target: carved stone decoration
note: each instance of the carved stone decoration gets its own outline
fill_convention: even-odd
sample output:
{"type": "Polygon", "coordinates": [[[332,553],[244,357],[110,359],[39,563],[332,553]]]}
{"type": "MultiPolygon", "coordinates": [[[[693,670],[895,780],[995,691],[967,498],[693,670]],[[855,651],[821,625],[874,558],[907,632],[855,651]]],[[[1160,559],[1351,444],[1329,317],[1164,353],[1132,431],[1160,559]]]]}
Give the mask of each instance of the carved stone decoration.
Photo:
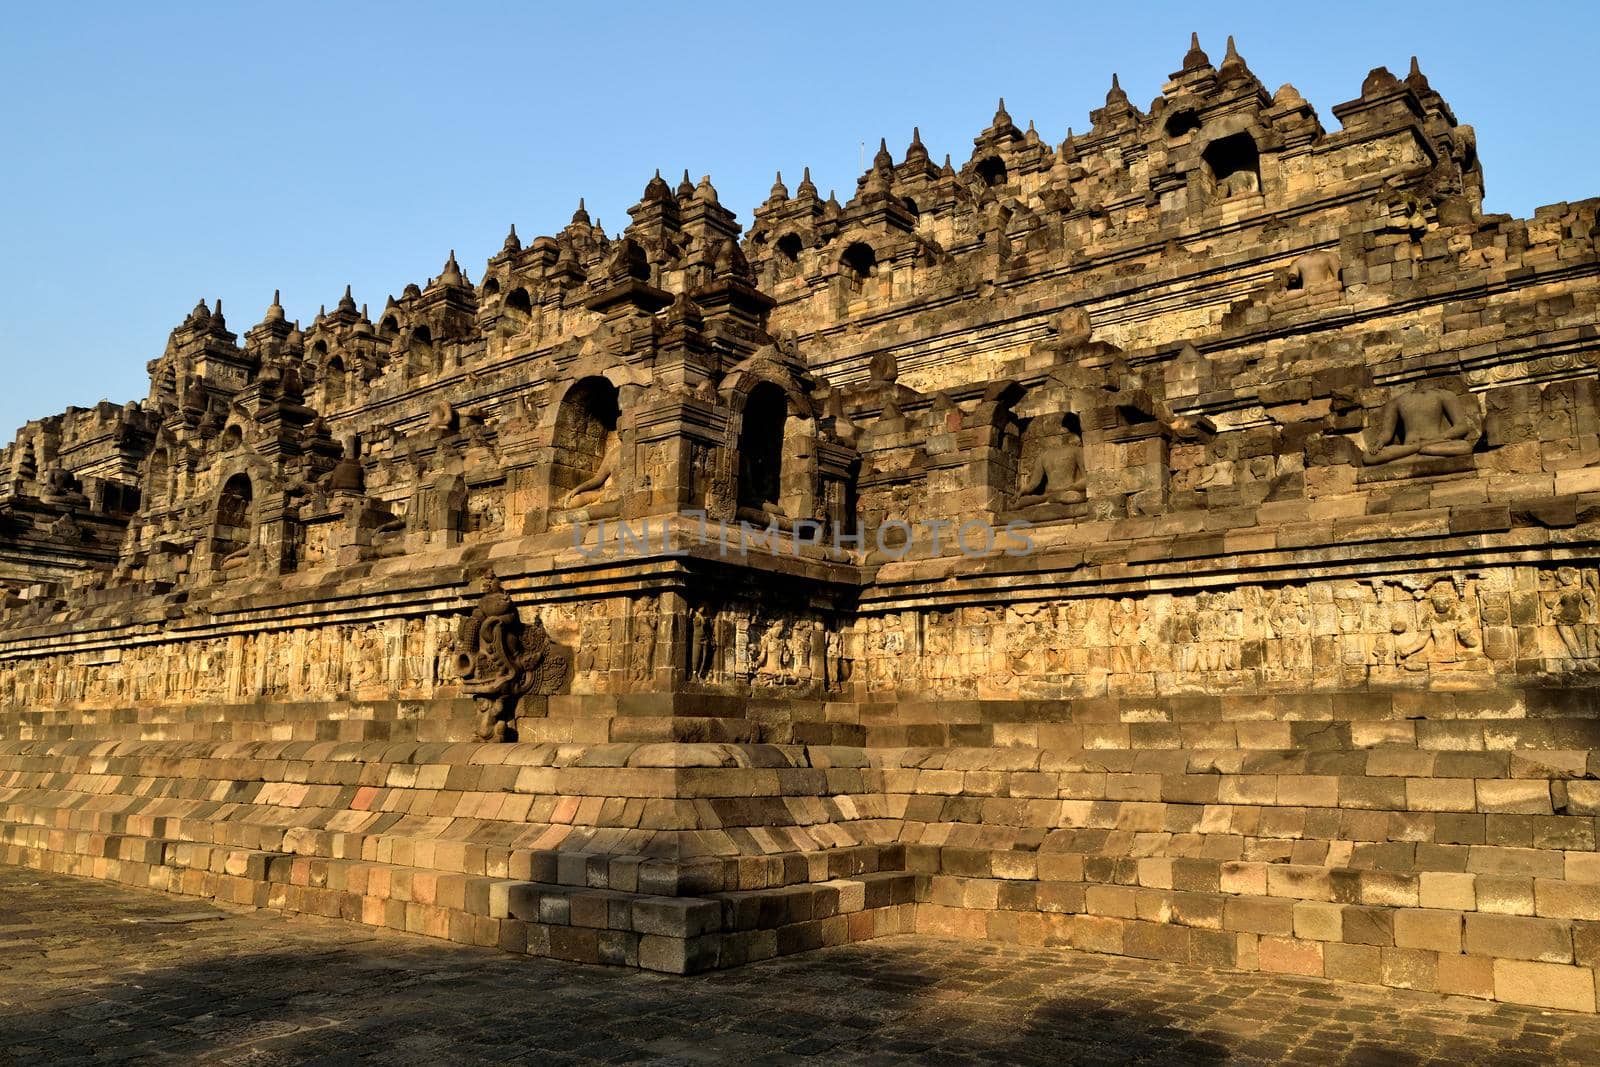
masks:
{"type": "Polygon", "coordinates": [[[480,741],[508,741],[516,705],[528,693],[552,693],[566,674],[566,658],[553,646],[537,614],[531,623],[523,624],[515,606],[495,575],[485,577],[482,596],[470,616],[463,621],[456,640],[455,668],[465,692],[477,699],[481,710],[477,730],[480,741]]]}
{"type": "Polygon", "coordinates": [[[1086,500],[1087,476],[1084,464],[1081,438],[1064,420],[1058,433],[1041,438],[1038,449],[1022,472],[1018,486],[1018,505],[1025,506],[1049,500],[1070,503],[1086,500]]]}
{"type": "Polygon", "coordinates": [[[1434,457],[1464,456],[1471,453],[1481,432],[1472,401],[1442,387],[1420,386],[1391,398],[1377,414],[1369,445],[1362,455],[1362,462],[1368,465],[1380,465],[1419,456],[1434,457]]]}
{"type": "Polygon", "coordinates": [[[1302,254],[1292,261],[1289,268],[1288,279],[1290,288],[1311,292],[1337,292],[1342,290],[1341,263],[1338,253],[1334,251],[1315,251],[1302,254]]]}
{"type": "Polygon", "coordinates": [[[690,616],[689,635],[689,673],[692,678],[705,679],[711,675],[717,651],[715,613],[702,604],[695,606],[690,616]]]}

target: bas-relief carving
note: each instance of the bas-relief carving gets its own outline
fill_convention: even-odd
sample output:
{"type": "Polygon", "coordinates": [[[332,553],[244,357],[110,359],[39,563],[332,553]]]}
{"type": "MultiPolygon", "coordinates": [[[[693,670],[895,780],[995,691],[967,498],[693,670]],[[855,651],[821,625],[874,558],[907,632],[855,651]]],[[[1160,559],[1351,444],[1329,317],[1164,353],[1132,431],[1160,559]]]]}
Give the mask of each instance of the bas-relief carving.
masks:
{"type": "Polygon", "coordinates": [[[1231,590],[1030,604],[913,615],[922,638],[911,641],[903,615],[871,616],[864,622],[867,641],[866,684],[871,691],[894,690],[906,679],[925,680],[934,691],[979,697],[1092,695],[1224,691],[1324,691],[1425,685],[1448,688],[1508,681],[1518,675],[1558,675],[1600,668],[1600,572],[1592,568],[1498,569],[1464,575],[1240,587],[1231,590]],[[1531,604],[1538,622],[1514,625],[1513,602],[1531,604]]]}
{"type": "Polygon", "coordinates": [[[690,639],[688,645],[688,669],[690,677],[703,680],[711,677],[715,666],[718,649],[716,629],[717,619],[715,610],[709,610],[705,604],[697,604],[691,612],[689,626],[690,639]]]}
{"type": "Polygon", "coordinates": [[[57,655],[0,666],[0,677],[19,687],[0,696],[8,708],[68,703],[92,707],[114,706],[123,700],[153,705],[180,705],[197,698],[219,703],[277,698],[300,701],[328,699],[330,693],[409,698],[428,698],[456,681],[451,642],[453,620],[443,615],[349,625],[255,631],[233,637],[134,645],[122,650],[113,663],[57,655]]]}

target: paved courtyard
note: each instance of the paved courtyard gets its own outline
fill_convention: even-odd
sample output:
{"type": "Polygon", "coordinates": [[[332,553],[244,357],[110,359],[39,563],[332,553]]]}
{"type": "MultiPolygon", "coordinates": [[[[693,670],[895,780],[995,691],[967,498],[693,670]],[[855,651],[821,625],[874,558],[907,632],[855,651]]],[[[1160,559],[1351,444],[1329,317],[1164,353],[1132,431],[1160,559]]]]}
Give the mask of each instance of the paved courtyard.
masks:
{"type": "Polygon", "coordinates": [[[1314,980],[1205,972],[1118,958],[902,936],[689,979],[551,963],[327,920],[219,908],[190,899],[0,866],[0,1065],[104,1063],[402,1063],[660,1064],[830,1062],[880,1064],[1079,1063],[1531,1064],[1600,1062],[1600,1019],[1418,994],[1333,986],[1314,980]]]}

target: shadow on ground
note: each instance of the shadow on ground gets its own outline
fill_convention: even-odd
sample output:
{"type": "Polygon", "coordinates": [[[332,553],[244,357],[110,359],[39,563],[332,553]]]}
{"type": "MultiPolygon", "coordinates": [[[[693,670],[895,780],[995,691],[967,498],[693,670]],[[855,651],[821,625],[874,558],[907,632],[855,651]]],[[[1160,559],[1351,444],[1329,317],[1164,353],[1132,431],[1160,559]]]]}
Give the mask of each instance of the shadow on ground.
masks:
{"type": "Polygon", "coordinates": [[[376,943],[377,954],[350,946],[322,953],[274,952],[196,960],[176,966],[87,979],[82,990],[50,998],[49,1007],[11,1004],[0,1015],[0,1064],[147,1062],[258,1064],[346,1063],[362,1060],[399,1064],[482,1063],[777,1063],[814,1057],[826,1061],[924,1064],[1223,1063],[1230,1057],[1219,1040],[1190,1033],[1148,1001],[1112,1006],[1095,997],[1039,996],[1008,975],[950,968],[942,954],[900,953],[889,947],[840,950],[707,976],[678,978],[525,959],[467,950],[376,943]]]}
{"type": "Polygon", "coordinates": [[[232,910],[128,887],[0,867],[0,1065],[133,1063],[224,1064],[730,1063],[957,1064],[1422,1064],[1600,1063],[1600,1019],[1290,977],[1216,972],[1133,959],[902,935],[685,979],[519,957],[329,920],[232,910]]]}

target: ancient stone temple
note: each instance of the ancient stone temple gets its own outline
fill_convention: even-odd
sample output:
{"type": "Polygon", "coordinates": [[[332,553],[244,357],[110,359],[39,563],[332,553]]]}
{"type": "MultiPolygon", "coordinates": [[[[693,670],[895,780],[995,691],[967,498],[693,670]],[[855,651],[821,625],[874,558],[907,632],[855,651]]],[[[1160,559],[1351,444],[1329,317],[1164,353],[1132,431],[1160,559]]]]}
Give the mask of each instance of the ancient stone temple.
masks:
{"type": "Polygon", "coordinates": [[[1087,125],[1058,143],[999,109],[963,161],[884,146],[844,198],[779,178],[743,229],[710,181],[649,179],[622,232],[608,233],[581,206],[560,232],[524,243],[514,229],[474,279],[456,260],[370,311],[349,292],[303,326],[276,301],[242,337],[202,301],[151,363],[148,397],[30,422],[4,451],[0,495],[0,860],[576,960],[688,973],[902,930],[1061,946],[1225,968],[1260,969],[1594,1011],[1600,950],[1600,568],[1600,201],[1552,205],[1525,219],[1486,214],[1474,136],[1420,71],[1372,70],[1329,127],[1291,85],[1269,91],[1231,44],[1215,65],[1197,40],[1145,110],[1115,83],[1087,125]]]}

